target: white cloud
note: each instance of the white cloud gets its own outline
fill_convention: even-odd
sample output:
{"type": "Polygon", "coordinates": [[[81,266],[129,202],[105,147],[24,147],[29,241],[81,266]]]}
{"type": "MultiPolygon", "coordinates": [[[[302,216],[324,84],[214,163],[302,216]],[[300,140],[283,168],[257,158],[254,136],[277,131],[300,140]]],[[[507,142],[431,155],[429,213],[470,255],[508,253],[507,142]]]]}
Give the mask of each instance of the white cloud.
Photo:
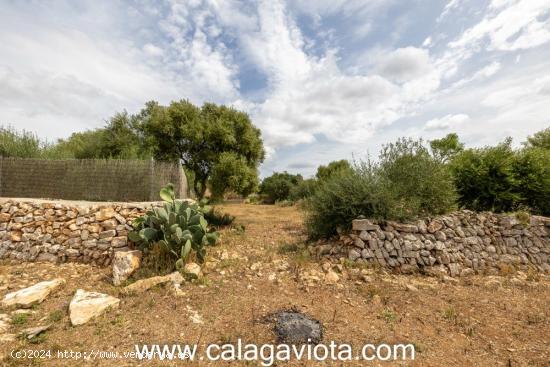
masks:
{"type": "Polygon", "coordinates": [[[437,22],[441,22],[443,19],[444,18],[454,10],[458,8],[459,8],[460,4],[462,0],[450,0],[446,5],[443,10],[443,11],[437,19],[437,22]]]}
{"type": "Polygon", "coordinates": [[[466,114],[450,114],[443,117],[429,120],[425,125],[425,128],[429,130],[447,130],[451,128],[455,128],[459,125],[469,120],[469,116],[466,114]]]}
{"type": "Polygon", "coordinates": [[[307,146],[307,153],[316,163],[336,157],[349,157],[350,153],[402,135],[430,137],[450,128],[464,135],[473,144],[490,143],[504,134],[525,135],[531,129],[548,125],[547,103],[550,92],[550,49],[541,46],[550,41],[550,2],[538,0],[493,0],[487,8],[476,7],[477,20],[468,19],[466,30],[458,32],[450,24],[454,13],[469,12],[469,2],[458,0],[447,1],[433,34],[429,34],[432,22],[417,19],[409,13],[419,9],[394,0],[324,0],[314,1],[260,0],[255,2],[204,0],[137,3],[81,1],[77,6],[71,3],[8,3],[0,7],[0,123],[11,123],[49,137],[65,136],[75,131],[98,126],[115,112],[125,108],[133,112],[151,98],[166,103],[174,99],[187,98],[198,104],[207,101],[229,104],[249,112],[262,131],[271,168],[281,165],[304,166],[284,152],[307,146]],[[412,23],[419,30],[409,37],[405,31],[412,23]],[[427,36],[420,49],[418,35],[427,36]]]}
{"type": "Polygon", "coordinates": [[[474,49],[480,46],[482,41],[489,40],[488,49],[510,51],[536,47],[550,41],[550,23],[548,19],[540,20],[539,17],[550,10],[550,2],[546,0],[527,0],[505,1],[498,0],[492,2],[490,9],[484,19],[464,32],[460,38],[450,44],[451,48],[461,48],[474,49]]]}
{"type": "Polygon", "coordinates": [[[431,70],[430,58],[427,50],[413,47],[398,48],[394,51],[387,54],[381,62],[378,69],[381,75],[398,82],[405,82],[419,77],[427,73],[431,70]]]}

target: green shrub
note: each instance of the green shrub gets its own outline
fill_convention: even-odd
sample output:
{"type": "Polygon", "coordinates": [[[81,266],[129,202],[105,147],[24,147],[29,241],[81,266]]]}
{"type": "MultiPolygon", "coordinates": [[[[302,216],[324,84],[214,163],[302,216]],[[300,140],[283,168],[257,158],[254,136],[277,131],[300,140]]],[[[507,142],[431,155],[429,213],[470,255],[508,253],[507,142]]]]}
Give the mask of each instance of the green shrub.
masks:
{"type": "Polygon", "coordinates": [[[149,249],[156,245],[162,247],[174,258],[177,270],[181,270],[189,256],[194,255],[198,262],[204,262],[206,255],[206,247],[215,244],[218,238],[218,232],[208,231],[208,223],[204,216],[204,212],[209,212],[212,208],[191,204],[185,201],[175,200],[174,185],[170,184],[160,191],[160,195],[164,202],[164,207],[152,209],[143,216],[136,219],[133,223],[134,230],[128,234],[130,240],[143,249],[149,249]]]}
{"type": "Polygon", "coordinates": [[[294,202],[305,199],[311,196],[315,191],[319,184],[317,179],[307,179],[302,181],[301,181],[296,185],[291,188],[289,195],[289,200],[294,202]]]}
{"type": "Polygon", "coordinates": [[[275,173],[273,175],[266,178],[261,183],[259,192],[262,196],[264,202],[272,204],[278,201],[284,201],[289,199],[290,193],[293,187],[297,186],[303,179],[301,175],[294,175],[287,172],[275,173]]]}
{"type": "Polygon", "coordinates": [[[407,219],[432,215],[442,214],[450,210],[455,206],[456,196],[452,175],[447,166],[436,157],[432,156],[420,140],[416,141],[409,139],[402,138],[393,143],[384,146],[379,159],[379,173],[384,186],[383,190],[388,192],[390,199],[388,207],[388,217],[400,219],[407,219]]]}
{"type": "Polygon", "coordinates": [[[316,174],[316,178],[321,181],[327,180],[336,175],[352,171],[352,167],[348,160],[342,159],[342,160],[330,162],[327,166],[322,165],[318,167],[316,174]]]}
{"type": "Polygon", "coordinates": [[[420,141],[401,139],[395,143],[385,146],[381,152],[379,161],[376,165],[369,161],[359,163],[350,171],[335,176],[319,185],[312,196],[306,200],[306,225],[311,238],[329,237],[337,233],[338,228],[345,230],[349,229],[352,220],[362,215],[369,218],[405,220],[428,215],[441,214],[453,209],[456,197],[451,174],[445,165],[430,155],[420,141]]]}
{"type": "Polygon", "coordinates": [[[521,198],[520,202],[522,206],[529,208],[531,212],[543,215],[550,215],[550,149],[548,149],[533,147],[535,148],[526,148],[517,152],[512,165],[512,169],[515,181],[517,185],[516,191],[521,198]]]}
{"type": "Polygon", "coordinates": [[[24,130],[18,131],[9,126],[7,127],[0,127],[0,156],[5,157],[33,158],[37,158],[41,156],[44,143],[34,134],[24,130]]]}
{"type": "Polygon", "coordinates": [[[511,146],[511,138],[496,146],[477,149],[468,149],[456,155],[450,164],[458,194],[458,202],[461,207],[478,211],[489,210],[498,212],[513,211],[521,200],[521,196],[517,189],[519,183],[513,170],[515,158],[515,154],[511,146]]]}
{"type": "Polygon", "coordinates": [[[226,213],[223,213],[218,210],[219,209],[213,208],[211,210],[204,212],[204,217],[210,225],[216,226],[218,227],[231,225],[234,221],[235,217],[226,213]]]}

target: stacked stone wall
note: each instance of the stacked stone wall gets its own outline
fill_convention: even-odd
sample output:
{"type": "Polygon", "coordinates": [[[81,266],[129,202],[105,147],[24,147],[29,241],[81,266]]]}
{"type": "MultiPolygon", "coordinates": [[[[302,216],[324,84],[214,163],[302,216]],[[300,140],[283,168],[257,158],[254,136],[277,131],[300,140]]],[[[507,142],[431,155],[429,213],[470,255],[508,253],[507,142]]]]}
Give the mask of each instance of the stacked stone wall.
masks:
{"type": "Polygon", "coordinates": [[[2,200],[0,204],[0,259],[9,259],[21,261],[39,261],[62,262],[71,261],[95,264],[105,266],[110,264],[115,251],[127,251],[130,247],[127,238],[128,231],[132,230],[130,223],[137,217],[145,213],[152,205],[159,206],[161,202],[147,203],[106,203],[100,204],[88,202],[45,201],[33,200],[2,200]]]}
{"type": "Polygon", "coordinates": [[[320,244],[314,248],[319,256],[345,257],[350,260],[371,263],[405,272],[415,271],[444,272],[452,276],[498,271],[507,266],[520,269],[531,268],[546,272],[550,271],[550,218],[535,216],[523,218],[523,223],[514,215],[461,211],[447,215],[409,223],[400,223],[389,221],[376,221],[365,219],[353,220],[351,233],[340,236],[339,242],[329,244],[320,244]]]}

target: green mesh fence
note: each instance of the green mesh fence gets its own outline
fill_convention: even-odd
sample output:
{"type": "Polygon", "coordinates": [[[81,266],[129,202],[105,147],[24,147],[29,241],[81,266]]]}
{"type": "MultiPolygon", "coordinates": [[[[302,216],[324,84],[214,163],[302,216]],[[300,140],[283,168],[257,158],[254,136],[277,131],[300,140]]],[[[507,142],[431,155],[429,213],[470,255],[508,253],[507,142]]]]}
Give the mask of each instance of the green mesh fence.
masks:
{"type": "Polygon", "coordinates": [[[182,168],[178,163],[172,163],[136,160],[94,159],[84,160],[59,160],[0,158],[0,197],[14,197],[56,199],[97,201],[157,201],[160,188],[170,182],[174,184],[179,198],[187,198],[188,190],[186,178],[182,168]]]}

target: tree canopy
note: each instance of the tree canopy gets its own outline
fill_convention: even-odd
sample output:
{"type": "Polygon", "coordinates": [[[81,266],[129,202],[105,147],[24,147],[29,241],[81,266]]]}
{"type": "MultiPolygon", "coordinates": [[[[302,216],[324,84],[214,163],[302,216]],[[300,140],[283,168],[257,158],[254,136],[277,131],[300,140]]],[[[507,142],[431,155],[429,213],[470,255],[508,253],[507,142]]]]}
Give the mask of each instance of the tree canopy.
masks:
{"type": "Polygon", "coordinates": [[[343,160],[333,161],[326,165],[322,165],[318,167],[316,174],[316,178],[319,180],[327,180],[334,175],[345,172],[349,172],[352,168],[348,160],[342,159],[343,160]]]}
{"type": "Polygon", "coordinates": [[[255,127],[247,114],[229,107],[206,103],[200,108],[186,100],[182,100],[163,107],[155,102],[149,102],[139,116],[138,129],[143,135],[155,158],[161,160],[180,160],[185,167],[194,173],[194,189],[199,197],[203,197],[209,180],[213,178],[213,192],[219,195],[229,189],[244,195],[253,191],[257,183],[257,170],[265,155],[260,130],[255,127]]]}

